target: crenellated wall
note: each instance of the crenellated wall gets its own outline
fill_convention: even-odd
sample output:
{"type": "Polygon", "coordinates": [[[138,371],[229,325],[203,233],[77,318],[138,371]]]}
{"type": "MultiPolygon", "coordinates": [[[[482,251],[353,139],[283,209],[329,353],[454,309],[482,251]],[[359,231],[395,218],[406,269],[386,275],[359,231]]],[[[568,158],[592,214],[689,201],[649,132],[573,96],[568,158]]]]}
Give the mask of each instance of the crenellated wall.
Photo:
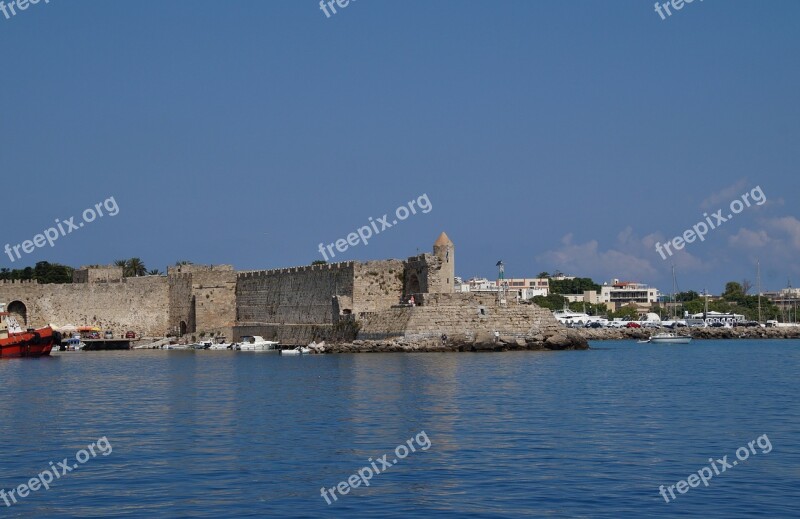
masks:
{"type": "Polygon", "coordinates": [[[336,338],[352,335],[361,318],[390,310],[413,294],[421,300],[422,295],[452,291],[449,281],[453,274],[454,248],[443,233],[434,248],[437,254],[424,254],[403,260],[396,259],[361,262],[347,262],[258,271],[238,272],[230,265],[180,265],[169,267],[167,275],[123,278],[121,267],[83,267],[75,272],[72,285],[40,285],[35,282],[0,281],[0,303],[20,302],[13,307],[23,315],[28,326],[61,325],[94,325],[118,335],[130,330],[140,335],[157,336],[185,334],[221,333],[231,338],[249,331],[282,341],[303,342],[306,338],[323,337],[336,338]]]}
{"type": "Polygon", "coordinates": [[[237,315],[236,320],[240,325],[261,324],[329,324],[333,322],[332,309],[332,300],[334,295],[353,296],[354,276],[355,263],[351,262],[240,273],[237,278],[236,298],[237,304],[237,315]]]}

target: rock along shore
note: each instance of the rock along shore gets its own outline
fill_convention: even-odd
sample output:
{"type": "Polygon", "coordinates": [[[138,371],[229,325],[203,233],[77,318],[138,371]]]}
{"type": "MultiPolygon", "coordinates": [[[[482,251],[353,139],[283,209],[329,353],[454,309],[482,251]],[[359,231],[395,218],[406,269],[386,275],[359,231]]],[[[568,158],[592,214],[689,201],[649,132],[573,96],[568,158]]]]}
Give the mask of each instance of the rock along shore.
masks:
{"type": "Polygon", "coordinates": [[[355,340],[349,343],[327,344],[322,348],[312,348],[317,353],[372,353],[395,352],[478,352],[527,350],[534,351],[577,350],[589,350],[588,340],[576,331],[565,329],[548,335],[538,335],[521,338],[515,338],[501,335],[497,340],[493,334],[479,333],[474,338],[465,336],[449,337],[444,342],[439,338],[416,339],[398,338],[382,340],[355,340]]]}
{"type": "MultiPolygon", "coordinates": [[[[800,326],[796,327],[766,328],[755,327],[751,328],[682,328],[678,330],[666,330],[682,334],[689,334],[695,339],[800,339],[800,326]]],[[[652,335],[665,332],[663,330],[624,328],[619,329],[611,328],[580,328],[572,330],[588,340],[622,340],[629,339],[646,340],[652,335]]]]}

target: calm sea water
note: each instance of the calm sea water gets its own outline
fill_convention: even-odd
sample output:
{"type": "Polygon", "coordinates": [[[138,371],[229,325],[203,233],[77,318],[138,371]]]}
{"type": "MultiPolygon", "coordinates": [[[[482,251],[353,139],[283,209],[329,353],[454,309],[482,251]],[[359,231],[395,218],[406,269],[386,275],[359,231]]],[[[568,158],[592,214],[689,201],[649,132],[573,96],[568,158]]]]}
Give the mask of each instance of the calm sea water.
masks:
{"type": "Polygon", "coordinates": [[[107,456],[99,455],[9,508],[0,500],[0,517],[640,517],[644,516],[793,517],[800,516],[800,405],[797,400],[800,341],[697,341],[689,346],[641,345],[630,341],[595,343],[593,351],[436,354],[378,354],[290,357],[253,353],[156,351],[73,353],[45,359],[0,361],[3,396],[0,406],[0,488],[11,490],[66,457],[74,465],[77,451],[105,436],[114,450],[107,456]],[[673,485],[709,464],[708,457],[735,459],[735,450],[766,433],[773,451],[751,455],[749,459],[667,504],[659,494],[658,485],[673,485]],[[417,451],[328,506],[319,489],[332,487],[385,453],[395,459],[395,447],[425,430],[431,448],[417,451]]]}

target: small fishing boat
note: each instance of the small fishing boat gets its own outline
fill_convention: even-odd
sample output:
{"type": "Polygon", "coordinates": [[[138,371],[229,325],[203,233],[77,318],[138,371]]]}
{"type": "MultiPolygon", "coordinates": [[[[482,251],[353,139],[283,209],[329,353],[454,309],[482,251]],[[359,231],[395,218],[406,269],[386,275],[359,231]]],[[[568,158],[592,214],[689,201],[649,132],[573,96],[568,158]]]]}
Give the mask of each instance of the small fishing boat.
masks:
{"type": "Polygon", "coordinates": [[[83,343],[79,337],[74,337],[62,342],[60,346],[54,346],[51,353],[58,352],[68,352],[83,351],[86,345],[87,344],[83,343]]]}
{"type": "Polygon", "coordinates": [[[648,342],[654,344],[689,344],[692,340],[692,336],[685,336],[679,335],[672,333],[663,333],[651,336],[648,342]]]}
{"type": "Polygon", "coordinates": [[[287,355],[291,356],[296,355],[305,355],[313,353],[311,349],[307,347],[296,347],[298,348],[282,350],[280,352],[281,355],[287,355]]]}
{"type": "Polygon", "coordinates": [[[7,357],[37,357],[50,355],[53,345],[61,342],[61,335],[49,326],[44,328],[23,330],[14,316],[4,311],[5,305],[0,303],[0,358],[7,357]]]}
{"type": "Polygon", "coordinates": [[[162,349],[167,350],[188,350],[192,349],[190,345],[182,344],[167,344],[162,347],[162,349]]]}

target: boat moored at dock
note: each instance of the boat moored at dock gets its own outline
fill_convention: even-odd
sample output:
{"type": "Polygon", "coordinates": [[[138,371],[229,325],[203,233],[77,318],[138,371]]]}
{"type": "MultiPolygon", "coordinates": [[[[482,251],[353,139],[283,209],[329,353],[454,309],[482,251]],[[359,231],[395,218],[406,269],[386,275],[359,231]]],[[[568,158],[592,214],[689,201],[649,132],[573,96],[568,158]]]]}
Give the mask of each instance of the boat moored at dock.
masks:
{"type": "Polygon", "coordinates": [[[233,345],[235,350],[246,351],[278,351],[277,347],[281,343],[274,341],[268,341],[260,336],[243,336],[240,342],[233,345]]]}
{"type": "Polygon", "coordinates": [[[53,346],[61,341],[60,334],[48,326],[44,328],[23,330],[14,316],[4,310],[5,305],[0,303],[0,358],[13,357],[37,357],[50,355],[53,346]]]}

